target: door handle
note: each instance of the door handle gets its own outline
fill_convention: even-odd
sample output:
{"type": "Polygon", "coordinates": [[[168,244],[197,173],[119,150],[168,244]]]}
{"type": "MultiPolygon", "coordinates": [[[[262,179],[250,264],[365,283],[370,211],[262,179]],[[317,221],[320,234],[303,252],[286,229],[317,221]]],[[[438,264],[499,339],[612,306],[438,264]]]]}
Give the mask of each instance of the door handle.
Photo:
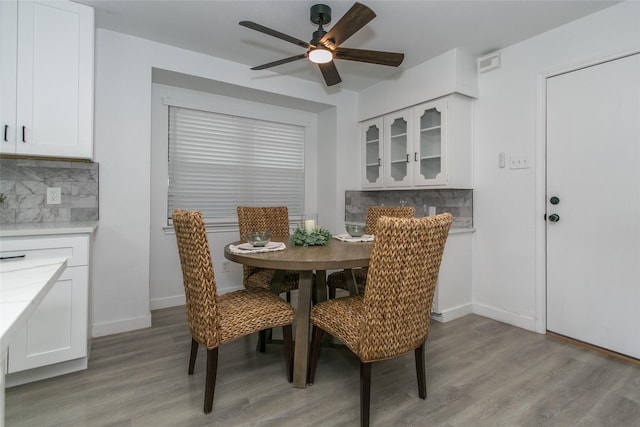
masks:
{"type": "Polygon", "coordinates": [[[554,222],[558,222],[560,220],[560,216],[557,214],[552,214],[548,216],[549,221],[554,222]]]}

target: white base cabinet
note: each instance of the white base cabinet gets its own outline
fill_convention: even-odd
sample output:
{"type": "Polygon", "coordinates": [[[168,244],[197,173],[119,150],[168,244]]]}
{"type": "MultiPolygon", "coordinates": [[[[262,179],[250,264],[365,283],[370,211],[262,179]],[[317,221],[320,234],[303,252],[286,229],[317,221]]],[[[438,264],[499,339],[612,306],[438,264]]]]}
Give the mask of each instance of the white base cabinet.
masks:
{"type": "Polygon", "coordinates": [[[460,231],[452,230],[449,235],[444,250],[432,312],[432,318],[442,322],[449,321],[472,313],[472,280],[471,273],[472,255],[471,251],[472,241],[472,231],[460,231]]]}
{"type": "Polygon", "coordinates": [[[6,385],[10,386],[50,377],[86,368],[87,364],[90,344],[89,327],[89,277],[90,235],[47,236],[38,236],[3,238],[0,242],[0,249],[3,256],[12,255],[23,255],[28,259],[67,257],[67,268],[30,318],[23,330],[19,331],[9,344],[6,385]]]}

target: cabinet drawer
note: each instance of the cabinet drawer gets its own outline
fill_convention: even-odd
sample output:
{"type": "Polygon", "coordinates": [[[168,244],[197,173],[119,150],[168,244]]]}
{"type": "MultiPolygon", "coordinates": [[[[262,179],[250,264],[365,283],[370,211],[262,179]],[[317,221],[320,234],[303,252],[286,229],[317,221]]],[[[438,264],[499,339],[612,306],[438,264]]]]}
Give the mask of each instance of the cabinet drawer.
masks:
{"type": "Polygon", "coordinates": [[[89,251],[89,236],[81,235],[74,235],[72,236],[58,236],[52,237],[30,236],[15,238],[4,238],[0,240],[0,253],[4,256],[11,256],[24,255],[28,259],[40,259],[66,257],[68,267],[88,265],[89,251]]]}

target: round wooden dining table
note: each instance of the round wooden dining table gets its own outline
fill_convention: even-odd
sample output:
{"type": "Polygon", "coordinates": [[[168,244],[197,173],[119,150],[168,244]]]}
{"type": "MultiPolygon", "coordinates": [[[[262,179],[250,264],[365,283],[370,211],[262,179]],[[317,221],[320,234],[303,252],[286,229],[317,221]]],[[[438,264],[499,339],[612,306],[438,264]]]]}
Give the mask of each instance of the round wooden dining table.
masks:
{"type": "Polygon", "coordinates": [[[306,383],[310,328],[310,310],[312,299],[312,292],[315,292],[315,301],[326,300],[326,270],[345,270],[349,292],[357,295],[357,289],[351,268],[368,267],[372,245],[372,242],[348,242],[332,239],[327,246],[296,246],[291,243],[289,236],[273,236],[272,241],[286,243],[286,249],[277,251],[256,253],[242,253],[232,252],[228,246],[236,246],[246,241],[232,242],[224,247],[224,256],[231,261],[241,264],[261,268],[278,270],[272,284],[272,290],[278,294],[285,271],[299,271],[299,284],[295,323],[295,346],[293,383],[294,387],[302,388],[306,387],[306,383]],[[316,289],[313,289],[313,274],[314,270],[316,274],[316,289]]]}

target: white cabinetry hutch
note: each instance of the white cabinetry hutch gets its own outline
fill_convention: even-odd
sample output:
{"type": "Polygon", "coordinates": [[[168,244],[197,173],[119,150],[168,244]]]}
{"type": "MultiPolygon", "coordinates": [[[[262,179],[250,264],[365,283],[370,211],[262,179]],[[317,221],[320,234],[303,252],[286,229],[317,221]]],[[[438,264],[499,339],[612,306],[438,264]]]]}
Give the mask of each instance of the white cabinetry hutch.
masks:
{"type": "Polygon", "coordinates": [[[2,127],[0,138],[0,153],[25,155],[92,159],[93,153],[93,86],[94,64],[94,13],[91,7],[69,1],[1,0],[0,5],[0,52],[2,59],[0,66],[0,123],[2,127]]]}
{"type": "Polygon", "coordinates": [[[448,96],[366,121],[361,124],[362,156],[363,161],[362,188],[391,188],[430,187],[471,188],[471,119],[471,99],[456,93],[448,96]]]}

